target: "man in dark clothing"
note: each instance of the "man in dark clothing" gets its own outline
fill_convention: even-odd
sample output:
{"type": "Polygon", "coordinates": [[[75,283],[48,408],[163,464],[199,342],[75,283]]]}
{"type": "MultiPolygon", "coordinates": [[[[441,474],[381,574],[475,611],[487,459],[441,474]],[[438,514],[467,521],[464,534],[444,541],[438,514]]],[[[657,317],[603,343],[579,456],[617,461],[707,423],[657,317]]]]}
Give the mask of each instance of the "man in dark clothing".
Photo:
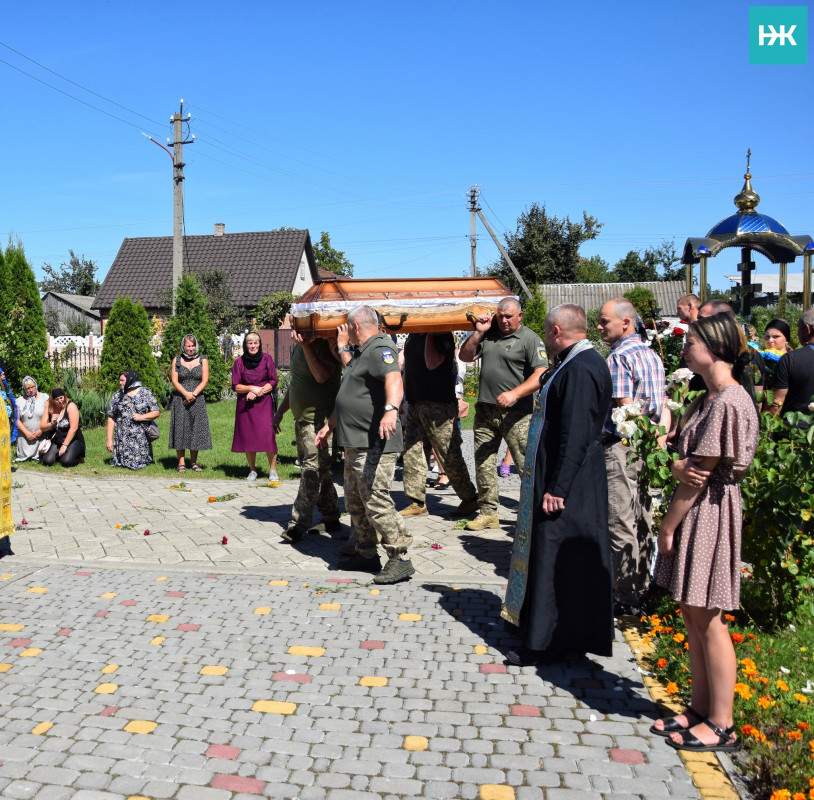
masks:
{"type": "Polygon", "coordinates": [[[612,575],[610,539],[608,529],[608,495],[602,440],[602,427],[611,404],[612,382],[606,363],[587,340],[586,315],[580,306],[565,304],[550,310],[545,322],[545,343],[549,357],[557,357],[541,381],[541,394],[532,416],[509,582],[501,616],[519,630],[523,646],[506,654],[509,661],[522,666],[560,659],[568,652],[610,655],[614,633],[612,606],[612,575]]]}
{"type": "Polygon", "coordinates": [[[774,404],[770,410],[781,414],[794,411],[812,415],[812,404],[814,393],[814,307],[803,313],[798,321],[798,337],[802,347],[786,354],[780,360],[773,376],[774,404]]]}

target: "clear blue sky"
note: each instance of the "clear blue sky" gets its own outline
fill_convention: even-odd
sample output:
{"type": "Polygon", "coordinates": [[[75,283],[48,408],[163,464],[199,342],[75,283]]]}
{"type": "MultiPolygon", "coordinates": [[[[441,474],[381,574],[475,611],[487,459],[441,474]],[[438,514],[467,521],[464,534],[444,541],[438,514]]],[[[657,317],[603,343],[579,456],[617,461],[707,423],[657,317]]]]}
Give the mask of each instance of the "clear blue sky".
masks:
{"type": "MultiPolygon", "coordinates": [[[[583,209],[605,223],[599,238],[583,246],[583,256],[598,254],[613,264],[627,252],[674,239],[680,251],[687,236],[700,236],[735,210],[732,199],[742,186],[747,146],[752,149],[753,186],[762,198],[759,210],[776,218],[794,234],[813,234],[812,66],[749,66],[747,2],[618,3],[470,2],[242,2],[148,3],[123,0],[45,1],[4,7],[2,60],[4,168],[0,221],[21,238],[33,267],[67,260],[69,248],[96,261],[103,278],[124,237],[172,235],[171,159],[141,135],[142,129],[163,142],[172,134],[169,121],[183,97],[197,143],[184,149],[186,233],[209,234],[217,221],[230,232],[264,230],[284,226],[309,228],[314,241],[325,229],[363,277],[463,275],[470,267],[468,187],[481,185],[483,210],[499,234],[515,227],[518,215],[534,201],[553,214],[581,220],[583,209]],[[74,96],[74,100],[13,67],[74,96]]],[[[740,253],[731,249],[710,262],[712,286],[724,289],[740,253]]],[[[479,222],[478,265],[487,266],[498,254],[479,222]]],[[[758,272],[777,269],[757,254],[758,272]]]]}

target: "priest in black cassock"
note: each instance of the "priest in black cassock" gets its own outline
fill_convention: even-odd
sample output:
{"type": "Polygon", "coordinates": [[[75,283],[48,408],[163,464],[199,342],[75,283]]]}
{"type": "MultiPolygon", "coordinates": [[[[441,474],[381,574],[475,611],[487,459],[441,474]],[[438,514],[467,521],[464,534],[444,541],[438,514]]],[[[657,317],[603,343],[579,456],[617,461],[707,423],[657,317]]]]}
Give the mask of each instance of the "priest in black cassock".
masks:
{"type": "Polygon", "coordinates": [[[541,389],[530,427],[509,581],[501,616],[518,630],[523,645],[507,654],[508,661],[522,665],[540,664],[587,652],[610,657],[614,632],[612,606],[612,572],[608,520],[607,482],[602,444],[602,426],[611,403],[612,383],[606,362],[588,341],[585,311],[578,305],[563,304],[549,311],[545,321],[545,343],[552,366],[541,379],[541,389]]]}

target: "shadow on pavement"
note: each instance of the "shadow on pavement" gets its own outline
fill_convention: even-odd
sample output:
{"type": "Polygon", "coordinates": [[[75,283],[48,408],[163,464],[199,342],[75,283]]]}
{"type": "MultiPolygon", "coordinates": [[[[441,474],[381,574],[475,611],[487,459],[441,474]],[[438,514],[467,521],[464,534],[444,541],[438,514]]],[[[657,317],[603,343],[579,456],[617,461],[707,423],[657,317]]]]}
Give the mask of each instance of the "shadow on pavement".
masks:
{"type": "Polygon", "coordinates": [[[483,563],[490,563],[494,566],[496,574],[504,578],[508,578],[512,548],[512,540],[496,541],[465,532],[459,538],[460,543],[466,552],[475,557],[483,563]]]}

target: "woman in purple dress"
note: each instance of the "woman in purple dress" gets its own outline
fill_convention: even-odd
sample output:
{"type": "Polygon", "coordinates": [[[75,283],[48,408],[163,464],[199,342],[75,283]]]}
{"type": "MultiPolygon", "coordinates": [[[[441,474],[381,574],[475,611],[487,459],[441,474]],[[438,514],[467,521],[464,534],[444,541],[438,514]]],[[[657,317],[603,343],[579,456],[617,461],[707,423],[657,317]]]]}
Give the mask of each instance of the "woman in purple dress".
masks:
{"type": "Polygon", "coordinates": [[[237,401],[232,452],[245,452],[250,470],[246,480],[253,481],[257,480],[256,459],[257,452],[265,452],[269,460],[269,480],[275,481],[279,480],[275,467],[277,449],[272,419],[274,412],[272,392],[278,381],[276,369],[272,357],[267,353],[262,353],[260,339],[258,333],[249,333],[244,337],[243,355],[234,362],[232,369],[232,388],[237,394],[237,401]]]}
{"type": "Polygon", "coordinates": [[[683,713],[655,723],[650,731],[667,738],[667,744],[677,749],[696,751],[732,751],[738,748],[733,721],[733,703],[737,669],[736,656],[723,611],[739,608],[740,593],[742,508],[739,482],[755,457],[759,425],[753,400],[737,380],[752,361],[741,330],[732,315],[719,313],[690,324],[682,352],[688,367],[703,378],[708,390],[692,403],[680,421],[679,460],[672,464],[672,473],[680,482],[660,526],[655,574],[657,584],[666,587],[679,603],[687,631],[692,681],[691,703],[683,713]]]}

